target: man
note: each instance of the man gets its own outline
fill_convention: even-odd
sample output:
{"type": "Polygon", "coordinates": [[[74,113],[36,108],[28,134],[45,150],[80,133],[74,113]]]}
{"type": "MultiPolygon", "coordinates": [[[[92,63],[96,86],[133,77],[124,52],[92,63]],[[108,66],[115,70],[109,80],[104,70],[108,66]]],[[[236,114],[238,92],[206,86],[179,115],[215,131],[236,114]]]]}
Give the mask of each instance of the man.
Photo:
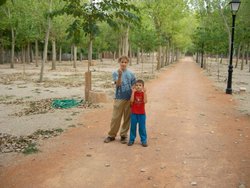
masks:
{"type": "Polygon", "coordinates": [[[127,69],[128,64],[130,59],[126,56],[121,56],[118,61],[120,65],[120,67],[117,71],[113,72],[113,79],[115,83],[116,87],[114,104],[113,109],[113,113],[110,126],[110,130],[108,134],[108,137],[103,141],[106,143],[110,143],[108,142],[114,141],[121,126],[120,135],[122,144],[126,144],[127,142],[127,134],[129,129],[130,123],[130,116],[131,112],[130,107],[130,99],[132,91],[132,86],[136,83],[136,79],[133,73],[127,69]],[[123,121],[122,126],[121,123],[122,118],[123,116],[123,121]]]}

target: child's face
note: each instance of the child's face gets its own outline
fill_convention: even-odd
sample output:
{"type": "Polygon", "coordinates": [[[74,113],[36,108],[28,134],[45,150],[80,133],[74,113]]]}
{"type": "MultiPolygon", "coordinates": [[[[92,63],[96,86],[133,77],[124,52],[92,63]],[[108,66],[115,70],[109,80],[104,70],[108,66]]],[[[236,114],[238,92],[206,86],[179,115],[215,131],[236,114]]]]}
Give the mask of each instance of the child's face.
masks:
{"type": "Polygon", "coordinates": [[[143,87],[143,84],[141,83],[136,83],[135,86],[136,91],[142,91],[143,87]]]}
{"type": "Polygon", "coordinates": [[[121,59],[120,63],[119,61],[121,70],[126,70],[128,63],[129,62],[125,59],[121,59]]]}

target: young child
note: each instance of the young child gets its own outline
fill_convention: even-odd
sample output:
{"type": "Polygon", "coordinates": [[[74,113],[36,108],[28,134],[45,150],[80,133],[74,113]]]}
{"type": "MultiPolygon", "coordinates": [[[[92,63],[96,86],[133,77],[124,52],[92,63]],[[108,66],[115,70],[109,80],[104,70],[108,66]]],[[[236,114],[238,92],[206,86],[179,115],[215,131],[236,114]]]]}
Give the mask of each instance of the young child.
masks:
{"type": "Polygon", "coordinates": [[[130,116],[131,112],[130,107],[130,100],[132,91],[131,90],[136,81],[136,79],[133,73],[127,69],[128,64],[129,60],[127,56],[121,56],[118,61],[120,65],[119,69],[113,73],[113,79],[116,85],[115,98],[111,123],[110,126],[110,130],[108,133],[108,137],[103,142],[108,143],[115,140],[115,138],[120,128],[121,122],[122,116],[123,118],[123,123],[121,127],[120,133],[121,139],[121,143],[126,144],[127,142],[127,134],[129,129],[130,121],[130,116]]]}
{"type": "Polygon", "coordinates": [[[147,104],[147,97],[146,88],[144,88],[144,81],[142,80],[137,80],[133,89],[132,88],[132,92],[131,99],[130,100],[132,104],[131,109],[132,113],[131,114],[131,122],[130,133],[130,137],[129,141],[128,146],[132,146],[134,143],[136,137],[137,127],[137,122],[139,125],[139,134],[141,139],[141,143],[143,147],[148,147],[147,142],[146,123],[145,104],[146,102],[147,104]]]}

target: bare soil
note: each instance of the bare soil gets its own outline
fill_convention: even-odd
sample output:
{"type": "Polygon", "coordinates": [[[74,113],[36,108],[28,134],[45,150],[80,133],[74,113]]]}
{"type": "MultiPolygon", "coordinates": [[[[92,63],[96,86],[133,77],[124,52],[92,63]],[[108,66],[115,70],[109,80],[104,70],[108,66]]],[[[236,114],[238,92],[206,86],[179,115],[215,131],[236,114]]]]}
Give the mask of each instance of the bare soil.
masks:
{"type": "Polygon", "coordinates": [[[20,154],[13,156],[11,160],[1,164],[0,175],[0,187],[6,188],[13,187],[36,187],[40,188],[86,187],[91,188],[108,187],[166,187],[172,188],[195,187],[232,188],[241,186],[250,187],[250,138],[250,119],[248,115],[238,110],[239,102],[231,95],[227,95],[205,76],[203,71],[195,64],[191,58],[186,58],[175,64],[170,66],[159,74],[157,78],[146,83],[148,89],[147,120],[148,141],[149,147],[145,148],[140,145],[138,137],[135,144],[131,147],[121,144],[118,137],[114,142],[108,144],[102,143],[108,132],[112,111],[112,102],[103,105],[103,108],[89,110],[88,112],[81,113],[76,122],[83,125],[78,127],[69,129],[60,136],[42,142],[40,148],[42,152],[26,156],[20,154]]]}
{"type": "MultiPolygon", "coordinates": [[[[233,90],[233,97],[240,103],[237,108],[241,113],[246,114],[250,116],[250,70],[249,65],[244,65],[244,67],[242,71],[240,63],[238,66],[233,68],[232,88],[233,90]],[[246,90],[241,92],[241,88],[246,90]]],[[[221,90],[225,92],[227,86],[228,72],[228,60],[226,59],[222,59],[224,60],[220,63],[218,59],[217,61],[215,58],[208,58],[207,61],[207,66],[205,71],[204,69],[204,72],[209,78],[213,80],[215,85],[221,90]]],[[[235,62],[233,64],[235,67],[235,62]]]]}
{"type": "MultiPolygon", "coordinates": [[[[74,69],[71,62],[65,62],[58,64],[56,70],[51,70],[50,63],[46,64],[44,76],[44,82],[38,83],[40,67],[37,67],[33,64],[25,65],[25,71],[23,71],[23,64],[16,64],[14,69],[10,69],[8,65],[0,65],[0,72],[1,76],[0,81],[0,126],[0,132],[18,136],[31,134],[38,129],[44,129],[61,128],[65,129],[73,125],[77,126],[75,122],[78,118],[80,112],[88,111],[88,109],[77,108],[71,109],[48,111],[48,113],[26,113],[31,115],[20,115],[25,109],[29,108],[29,102],[42,103],[43,100],[51,100],[59,98],[66,99],[74,99],[79,100],[84,99],[84,74],[87,70],[87,61],[78,62],[76,70],[74,69]]],[[[110,60],[105,60],[102,62],[99,61],[95,63],[96,65],[91,67],[92,75],[92,86],[93,90],[104,91],[111,102],[114,95],[114,86],[112,82],[112,72],[118,68],[118,63],[110,60]]],[[[132,64],[131,69],[136,73],[137,77],[142,77],[147,80],[155,77],[156,73],[152,71],[152,64],[146,62],[141,70],[141,64],[132,64]]],[[[45,105],[40,108],[48,108],[45,105]]]]}

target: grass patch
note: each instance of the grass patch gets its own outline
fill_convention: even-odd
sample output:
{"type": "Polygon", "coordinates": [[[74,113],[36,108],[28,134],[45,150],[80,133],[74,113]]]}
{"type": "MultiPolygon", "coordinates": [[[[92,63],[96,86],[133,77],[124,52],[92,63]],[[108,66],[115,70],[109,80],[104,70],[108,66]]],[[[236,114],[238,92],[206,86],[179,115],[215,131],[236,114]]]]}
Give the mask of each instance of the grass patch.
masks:
{"type": "Polygon", "coordinates": [[[26,155],[35,153],[39,152],[39,150],[36,145],[35,143],[32,143],[28,145],[29,146],[25,148],[23,152],[23,154],[25,154],[26,155]]]}
{"type": "Polygon", "coordinates": [[[8,100],[12,99],[16,96],[12,95],[0,95],[0,102],[4,102],[8,100]]]}
{"type": "Polygon", "coordinates": [[[40,130],[40,129],[35,132],[34,135],[52,135],[56,133],[62,133],[63,131],[63,129],[59,128],[55,129],[49,130],[40,130]]]}
{"type": "Polygon", "coordinates": [[[57,132],[62,133],[64,130],[62,128],[58,128],[54,130],[57,132]]]}
{"type": "Polygon", "coordinates": [[[66,121],[72,121],[74,119],[70,118],[65,118],[66,121]]]}

